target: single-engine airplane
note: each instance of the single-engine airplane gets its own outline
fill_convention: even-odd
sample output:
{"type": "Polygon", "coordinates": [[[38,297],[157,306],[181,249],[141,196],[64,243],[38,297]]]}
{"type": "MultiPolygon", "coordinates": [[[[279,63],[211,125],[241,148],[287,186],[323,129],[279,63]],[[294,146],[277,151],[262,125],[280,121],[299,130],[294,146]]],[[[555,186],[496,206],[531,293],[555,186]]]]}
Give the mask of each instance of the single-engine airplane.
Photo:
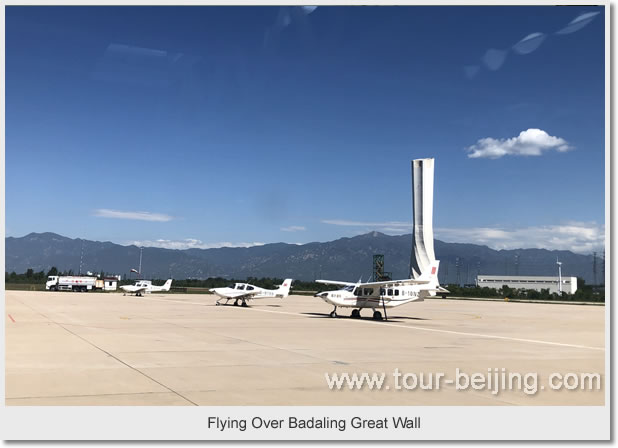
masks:
{"type": "Polygon", "coordinates": [[[317,293],[315,296],[334,306],[333,311],[328,315],[333,318],[337,317],[336,311],[338,307],[354,308],[351,314],[351,318],[360,318],[360,311],[364,308],[371,308],[373,312],[373,319],[382,320],[382,314],[379,309],[384,312],[384,318],[387,319],[386,308],[393,308],[407,303],[423,301],[425,297],[434,296],[438,293],[444,293],[449,291],[439,286],[437,275],[440,261],[435,261],[428,266],[427,271],[423,273],[416,279],[409,279],[362,283],[362,282],[353,283],[324,280],[315,280],[318,283],[344,286],[342,289],[317,293]]]}
{"type": "Polygon", "coordinates": [[[236,306],[240,305],[247,308],[247,301],[250,300],[268,298],[284,298],[288,296],[293,279],[285,279],[278,289],[273,290],[265,289],[246,283],[236,283],[227,287],[210,289],[210,291],[219,297],[215,305],[220,305],[221,300],[226,300],[226,305],[230,300],[234,300],[234,305],[236,306]]]}
{"type": "Polygon", "coordinates": [[[156,286],[151,284],[153,283],[149,280],[139,280],[133,285],[128,285],[120,286],[124,293],[123,295],[130,294],[130,295],[143,296],[141,295],[154,292],[169,291],[172,283],[172,279],[168,279],[163,286],[156,286]]]}

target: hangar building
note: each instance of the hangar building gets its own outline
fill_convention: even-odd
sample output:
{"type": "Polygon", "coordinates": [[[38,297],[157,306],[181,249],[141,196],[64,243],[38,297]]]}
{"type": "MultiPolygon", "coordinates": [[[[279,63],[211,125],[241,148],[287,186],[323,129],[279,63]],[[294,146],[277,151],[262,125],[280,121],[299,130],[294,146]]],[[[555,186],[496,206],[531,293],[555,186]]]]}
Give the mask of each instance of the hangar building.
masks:
{"type": "MultiPolygon", "coordinates": [[[[560,278],[549,276],[517,276],[483,275],[478,275],[476,281],[477,286],[482,287],[486,287],[500,289],[505,285],[510,288],[515,289],[533,289],[539,291],[543,289],[549,289],[550,293],[559,293],[559,286],[560,278]]],[[[577,277],[568,277],[562,276],[562,291],[573,295],[577,290],[577,277]]]]}

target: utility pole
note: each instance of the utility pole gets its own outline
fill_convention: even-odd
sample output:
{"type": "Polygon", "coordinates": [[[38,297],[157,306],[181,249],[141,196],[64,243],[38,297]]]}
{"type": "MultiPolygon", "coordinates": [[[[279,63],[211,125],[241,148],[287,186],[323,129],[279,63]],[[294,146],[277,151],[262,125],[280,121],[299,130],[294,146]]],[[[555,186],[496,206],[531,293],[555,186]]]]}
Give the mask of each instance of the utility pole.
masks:
{"type": "Polygon", "coordinates": [[[83,248],[84,244],[83,243],[83,239],[81,242],[80,260],[79,269],[79,274],[77,275],[81,276],[82,271],[83,255],[83,248]]]}
{"type": "Polygon", "coordinates": [[[561,296],[562,294],[562,283],[561,268],[562,262],[559,262],[557,257],[557,260],[558,269],[559,277],[559,292],[561,296]]]}
{"type": "Polygon", "coordinates": [[[460,261],[459,257],[456,257],[456,281],[457,285],[459,285],[461,284],[460,279],[460,265],[459,261],[460,261]]]}
{"type": "Polygon", "coordinates": [[[605,283],[605,250],[603,251],[602,264],[602,272],[603,286],[605,283]]]}
{"type": "Polygon", "coordinates": [[[593,252],[593,271],[594,285],[596,286],[598,284],[597,281],[597,251],[593,252]]]}
{"type": "Polygon", "coordinates": [[[143,247],[140,247],[140,251],[139,268],[138,273],[139,279],[141,279],[142,271],[142,255],[143,247]]]}

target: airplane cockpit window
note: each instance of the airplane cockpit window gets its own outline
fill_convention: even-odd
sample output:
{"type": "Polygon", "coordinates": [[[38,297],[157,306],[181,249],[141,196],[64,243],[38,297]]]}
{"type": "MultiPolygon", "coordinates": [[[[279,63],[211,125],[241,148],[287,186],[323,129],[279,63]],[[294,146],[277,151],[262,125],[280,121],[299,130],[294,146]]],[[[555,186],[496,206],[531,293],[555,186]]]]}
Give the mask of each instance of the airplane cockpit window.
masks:
{"type": "Polygon", "coordinates": [[[239,290],[243,290],[245,289],[245,285],[241,284],[239,284],[238,286],[237,284],[237,289],[239,290]]]}
{"type": "Polygon", "coordinates": [[[369,296],[373,294],[373,288],[364,288],[364,294],[365,296],[369,296]]]}
{"type": "Polygon", "coordinates": [[[363,295],[362,294],[362,289],[360,288],[355,288],[353,294],[357,296],[363,295]]]}
{"type": "Polygon", "coordinates": [[[254,290],[254,287],[249,285],[246,287],[246,290],[254,290]]]}
{"type": "Polygon", "coordinates": [[[350,285],[346,286],[342,289],[349,292],[353,292],[354,288],[354,286],[350,285]]]}

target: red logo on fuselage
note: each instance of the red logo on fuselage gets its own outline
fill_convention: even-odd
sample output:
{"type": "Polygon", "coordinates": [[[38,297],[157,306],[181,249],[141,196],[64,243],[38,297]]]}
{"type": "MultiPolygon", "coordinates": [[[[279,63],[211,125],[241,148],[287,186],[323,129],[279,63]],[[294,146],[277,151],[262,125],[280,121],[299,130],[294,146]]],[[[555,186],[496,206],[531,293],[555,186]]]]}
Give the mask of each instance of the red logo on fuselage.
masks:
{"type": "Polygon", "coordinates": [[[432,268],[431,274],[434,275],[436,272],[436,268],[435,266],[433,267],[432,268]]]}

